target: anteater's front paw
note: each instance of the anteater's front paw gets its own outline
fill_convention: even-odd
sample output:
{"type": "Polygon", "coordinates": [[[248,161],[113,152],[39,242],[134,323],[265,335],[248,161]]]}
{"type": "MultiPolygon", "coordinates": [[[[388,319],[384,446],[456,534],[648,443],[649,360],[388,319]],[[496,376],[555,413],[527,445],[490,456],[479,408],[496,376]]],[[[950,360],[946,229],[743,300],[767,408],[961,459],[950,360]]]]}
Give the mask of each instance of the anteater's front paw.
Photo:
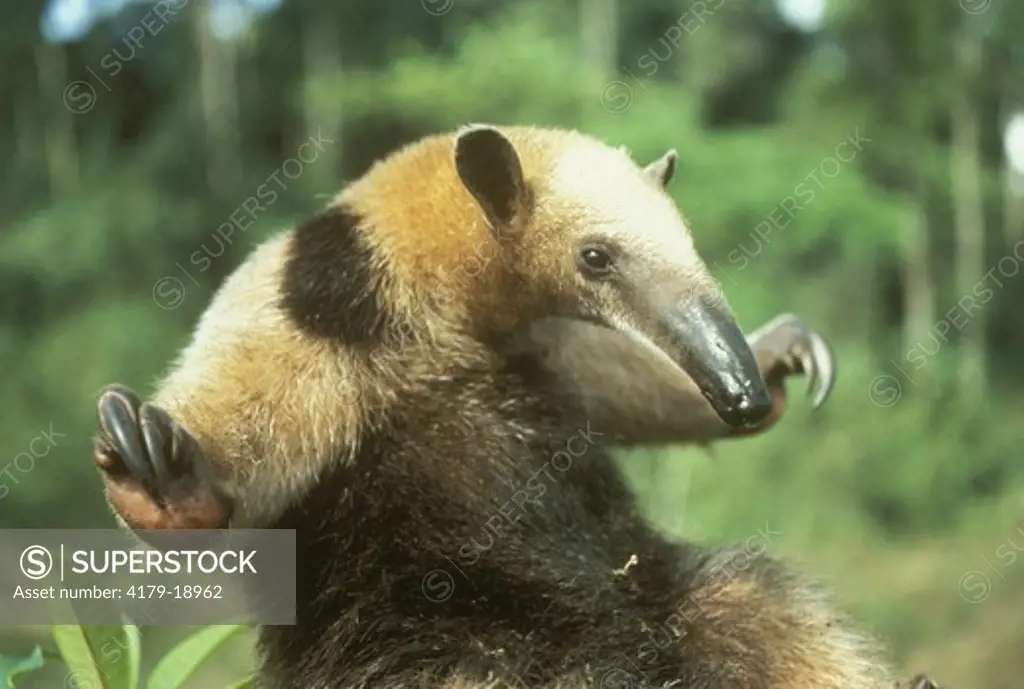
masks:
{"type": "Polygon", "coordinates": [[[103,473],[108,501],[129,527],[136,529],[205,529],[226,528],[231,515],[231,501],[217,490],[215,483],[208,475],[206,461],[194,437],[159,407],[141,401],[133,391],[122,385],[112,385],[104,390],[98,401],[100,432],[94,443],[96,463],[103,473]]]}
{"type": "Polygon", "coordinates": [[[835,357],[830,346],[823,336],[810,328],[796,315],[786,314],[771,320],[750,336],[750,343],[766,381],[773,388],[779,387],[787,376],[806,375],[808,393],[812,395],[812,406],[818,409],[828,398],[834,386],[836,375],[835,357]]]}

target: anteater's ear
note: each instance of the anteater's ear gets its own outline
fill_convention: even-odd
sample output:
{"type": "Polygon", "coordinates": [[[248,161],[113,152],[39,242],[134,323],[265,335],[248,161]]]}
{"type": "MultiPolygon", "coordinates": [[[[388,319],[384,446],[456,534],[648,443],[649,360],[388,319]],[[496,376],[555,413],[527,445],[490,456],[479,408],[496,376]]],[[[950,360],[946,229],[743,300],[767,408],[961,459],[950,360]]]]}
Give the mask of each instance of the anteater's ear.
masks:
{"type": "Polygon", "coordinates": [[[677,153],[675,149],[670,149],[658,159],[648,165],[644,170],[645,174],[657,183],[663,188],[667,186],[673,177],[676,167],[677,157],[677,153]]]}
{"type": "Polygon", "coordinates": [[[512,143],[502,134],[494,128],[486,125],[472,125],[459,131],[456,136],[454,157],[457,170],[462,181],[481,207],[495,232],[500,232],[511,224],[517,213],[525,209],[527,190],[519,157],[512,143]]]}

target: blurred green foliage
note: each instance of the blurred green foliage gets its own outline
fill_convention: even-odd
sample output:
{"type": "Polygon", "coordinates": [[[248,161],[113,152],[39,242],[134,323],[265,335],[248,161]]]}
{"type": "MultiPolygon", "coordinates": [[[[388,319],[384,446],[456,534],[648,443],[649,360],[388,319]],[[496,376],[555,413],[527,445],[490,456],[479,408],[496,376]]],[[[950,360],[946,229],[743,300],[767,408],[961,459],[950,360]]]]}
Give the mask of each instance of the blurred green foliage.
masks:
{"type": "MultiPolygon", "coordinates": [[[[99,689],[184,689],[204,665],[215,659],[231,641],[243,635],[252,635],[249,627],[237,625],[215,625],[202,628],[183,639],[155,663],[143,681],[142,662],[143,638],[138,626],[126,623],[121,625],[96,626],[54,625],[51,630],[57,652],[42,649],[41,645],[35,645],[30,653],[22,657],[0,655],[0,688],[9,689],[26,686],[33,674],[45,670],[67,672],[62,685],[67,689],[88,687],[99,689]]],[[[248,672],[245,677],[233,681],[228,689],[254,689],[254,672],[248,672]]]]}
{"type": "MultiPolygon", "coordinates": [[[[112,525],[90,457],[96,393],[114,380],[148,391],[188,336],[213,291],[257,241],[311,213],[377,158],[419,136],[473,122],[569,126],[628,147],[640,163],[676,147],[681,157],[672,190],[743,325],[750,330],[779,311],[797,312],[834,341],[841,365],[837,391],[822,411],[811,414],[793,381],[789,415],[765,437],[718,444],[711,459],[692,449],[629,452],[623,461],[654,517],[675,533],[704,541],[741,540],[768,524],[780,533],[771,547],[833,584],[844,604],[891,644],[899,664],[926,669],[955,686],[1013,687],[1024,626],[1010,611],[1024,600],[1024,569],[995,554],[1015,537],[1024,549],[1024,467],[1020,460],[1024,325],[1019,313],[1024,284],[1013,249],[1024,237],[1022,198],[1010,192],[1003,136],[1009,117],[1024,106],[1024,4],[1007,0],[827,0],[821,24],[807,32],[788,23],[779,6],[766,0],[370,1],[287,0],[226,39],[211,35],[207,2],[170,2],[176,11],[154,21],[153,5],[134,2],[104,14],[82,37],[60,44],[43,42],[39,28],[46,2],[25,0],[0,7],[0,58],[13,68],[0,72],[0,282],[0,526],[21,528],[112,525]],[[253,224],[224,242],[213,235],[264,184],[276,191],[253,224]],[[992,594],[977,602],[957,583],[974,569],[987,572],[992,594]],[[287,163],[311,137],[325,142],[311,162],[287,163]],[[969,311],[962,300],[983,280],[994,296],[969,311]]],[[[0,647],[28,655],[41,636],[0,636],[0,647]]],[[[174,642],[161,630],[151,630],[156,647],[174,642]]],[[[234,667],[210,687],[241,674],[234,667]]]]}

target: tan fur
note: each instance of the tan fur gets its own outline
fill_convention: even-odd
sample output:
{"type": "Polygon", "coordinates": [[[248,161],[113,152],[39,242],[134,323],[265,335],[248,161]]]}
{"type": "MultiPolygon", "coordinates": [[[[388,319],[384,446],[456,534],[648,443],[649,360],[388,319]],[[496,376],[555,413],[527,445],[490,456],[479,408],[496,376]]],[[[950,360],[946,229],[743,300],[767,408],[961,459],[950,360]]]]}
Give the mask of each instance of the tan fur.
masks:
{"type": "Polygon", "coordinates": [[[184,350],[153,399],[195,436],[219,471],[225,489],[237,502],[233,526],[256,525],[273,516],[282,505],[309,486],[320,467],[308,459],[323,457],[329,449],[354,453],[363,419],[362,395],[371,382],[350,353],[298,335],[278,308],[280,277],[288,233],[264,243],[224,284],[201,319],[192,344],[184,350]]]}
{"type": "MultiPolygon", "coordinates": [[[[472,269],[467,261],[483,258],[486,274],[497,274],[489,262],[500,259],[497,242],[490,231],[476,203],[459,178],[453,163],[453,138],[448,134],[426,138],[397,152],[372,168],[365,176],[348,187],[338,198],[338,202],[349,203],[373,225],[371,240],[386,257],[397,278],[393,305],[414,320],[419,318],[433,291],[442,285],[464,291],[468,286],[454,277],[472,269]]],[[[524,168],[530,171],[530,180],[537,181],[542,171],[549,170],[559,150],[566,145],[563,137],[536,129],[504,129],[521,144],[524,168]]],[[[478,292],[473,300],[481,312],[490,311],[496,315],[506,311],[498,296],[500,285],[478,292]]],[[[469,315],[462,310],[469,302],[461,298],[450,305],[455,311],[442,311],[441,315],[450,320],[463,320],[469,315]]]]}
{"type": "Polygon", "coordinates": [[[680,611],[681,617],[693,621],[693,630],[687,642],[708,648],[709,658],[719,655],[724,642],[747,636],[751,650],[760,646],[768,651],[767,667],[761,668],[756,676],[736,676],[730,678],[751,687],[803,687],[819,689],[849,689],[855,687],[870,689],[890,689],[892,681],[891,671],[878,661],[880,649],[864,636],[852,631],[848,621],[837,614],[834,605],[822,591],[812,584],[794,579],[782,582],[761,579],[756,574],[762,571],[755,560],[732,551],[722,555],[711,581],[695,590],[693,599],[686,602],[680,611]]]}

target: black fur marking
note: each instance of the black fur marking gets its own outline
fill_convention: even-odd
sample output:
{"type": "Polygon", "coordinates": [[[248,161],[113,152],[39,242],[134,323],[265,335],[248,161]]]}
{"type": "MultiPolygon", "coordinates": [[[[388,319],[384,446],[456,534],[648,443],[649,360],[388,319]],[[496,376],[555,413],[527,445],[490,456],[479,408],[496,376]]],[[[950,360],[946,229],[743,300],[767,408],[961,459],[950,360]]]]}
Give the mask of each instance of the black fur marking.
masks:
{"type": "Polygon", "coordinates": [[[511,142],[496,130],[482,128],[468,131],[459,136],[456,146],[455,161],[460,178],[481,206],[495,230],[501,230],[511,223],[517,210],[524,207],[528,194],[519,158],[511,142]]]}
{"type": "Polygon", "coordinates": [[[380,271],[371,248],[358,228],[364,220],[348,206],[334,206],[323,211],[296,227],[283,277],[281,307],[301,330],[316,337],[332,339],[355,345],[380,343],[387,337],[391,318],[382,294],[380,271]]]}

